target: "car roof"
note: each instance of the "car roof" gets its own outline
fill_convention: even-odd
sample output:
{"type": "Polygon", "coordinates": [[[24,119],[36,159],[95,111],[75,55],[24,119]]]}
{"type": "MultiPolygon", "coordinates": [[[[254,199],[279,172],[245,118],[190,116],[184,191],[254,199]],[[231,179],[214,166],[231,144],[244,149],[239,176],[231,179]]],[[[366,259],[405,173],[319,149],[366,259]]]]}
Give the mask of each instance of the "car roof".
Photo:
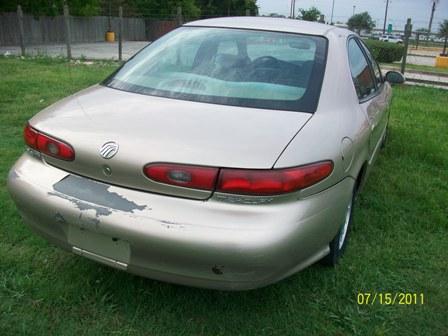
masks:
{"type": "Polygon", "coordinates": [[[226,17],[209,19],[193,21],[185,24],[184,26],[218,27],[227,28],[235,28],[261,30],[297,33],[326,36],[331,31],[337,32],[337,34],[347,36],[353,34],[350,30],[330,25],[325,24],[294,19],[266,17],[254,17],[244,16],[242,17],[226,17]]]}

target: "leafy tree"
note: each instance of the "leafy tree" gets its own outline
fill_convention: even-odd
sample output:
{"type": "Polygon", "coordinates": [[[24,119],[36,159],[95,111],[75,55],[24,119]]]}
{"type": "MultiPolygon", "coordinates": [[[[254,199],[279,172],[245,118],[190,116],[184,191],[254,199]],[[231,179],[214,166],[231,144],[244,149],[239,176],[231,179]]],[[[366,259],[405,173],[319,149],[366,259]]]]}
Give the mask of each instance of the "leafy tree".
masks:
{"type": "Polygon", "coordinates": [[[368,12],[363,12],[354,15],[350,17],[347,23],[349,29],[352,30],[356,30],[360,34],[361,30],[365,30],[370,32],[375,26],[375,24],[373,20],[368,12]]]}
{"type": "Polygon", "coordinates": [[[171,18],[175,16],[177,7],[180,6],[182,7],[182,13],[184,17],[191,18],[196,18],[200,16],[200,8],[196,5],[195,0],[131,0],[130,2],[132,3],[135,9],[136,14],[146,17],[161,18],[171,18]]]}
{"type": "Polygon", "coordinates": [[[446,56],[448,56],[447,51],[448,32],[448,20],[445,19],[439,26],[439,35],[444,38],[444,44],[443,51],[441,55],[446,56]]]}
{"type": "Polygon", "coordinates": [[[228,16],[244,16],[247,8],[249,9],[252,15],[258,14],[258,7],[256,4],[256,0],[195,0],[200,9],[203,17],[228,16]]]}
{"type": "MultiPolygon", "coordinates": [[[[17,6],[20,4],[24,12],[35,16],[46,15],[50,16],[61,15],[63,11],[64,0],[2,0],[0,3],[0,12],[13,12],[17,10],[17,6]]],[[[85,16],[98,15],[100,12],[100,6],[101,0],[67,0],[66,3],[68,4],[71,14],[75,16],[85,16]]]]}
{"type": "MultiPolygon", "coordinates": [[[[70,10],[71,15],[80,16],[109,15],[110,12],[113,16],[117,15],[118,6],[123,6],[125,15],[161,18],[171,18],[175,16],[177,7],[181,5],[183,16],[190,20],[201,16],[206,16],[245,15],[246,9],[249,9],[252,15],[258,14],[258,7],[255,0],[66,0],[70,10]]],[[[30,14],[37,16],[46,15],[51,16],[62,15],[64,0],[0,0],[0,12],[15,12],[19,3],[24,12],[30,14]]]]}
{"type": "Polygon", "coordinates": [[[279,18],[285,18],[285,15],[280,14],[276,13],[270,13],[266,15],[262,15],[265,16],[279,18]]]}
{"type": "Polygon", "coordinates": [[[299,15],[297,18],[302,20],[309,21],[318,21],[320,16],[322,13],[314,6],[307,10],[305,9],[299,9],[300,14],[299,15]]]}

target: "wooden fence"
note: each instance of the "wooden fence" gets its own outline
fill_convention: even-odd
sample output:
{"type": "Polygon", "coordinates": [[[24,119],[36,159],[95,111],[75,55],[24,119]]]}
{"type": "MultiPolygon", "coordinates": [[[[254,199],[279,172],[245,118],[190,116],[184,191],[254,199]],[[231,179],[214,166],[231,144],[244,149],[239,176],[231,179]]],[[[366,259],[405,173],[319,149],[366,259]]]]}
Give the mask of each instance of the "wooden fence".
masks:
{"type": "MultiPolygon", "coordinates": [[[[50,17],[46,16],[36,17],[27,14],[23,15],[24,41],[25,45],[32,45],[62,43],[66,41],[65,37],[64,16],[60,16],[50,17]]],[[[123,40],[136,41],[154,40],[177,26],[177,20],[157,20],[138,18],[124,17],[122,20],[122,26],[123,40]]],[[[70,35],[71,43],[96,42],[105,41],[105,33],[109,27],[109,18],[105,16],[81,17],[70,16],[70,35]]],[[[20,33],[18,27],[18,18],[17,13],[0,13],[0,45],[5,46],[20,45],[20,33]]],[[[114,16],[111,20],[112,31],[118,32],[119,19],[114,16]]]]}

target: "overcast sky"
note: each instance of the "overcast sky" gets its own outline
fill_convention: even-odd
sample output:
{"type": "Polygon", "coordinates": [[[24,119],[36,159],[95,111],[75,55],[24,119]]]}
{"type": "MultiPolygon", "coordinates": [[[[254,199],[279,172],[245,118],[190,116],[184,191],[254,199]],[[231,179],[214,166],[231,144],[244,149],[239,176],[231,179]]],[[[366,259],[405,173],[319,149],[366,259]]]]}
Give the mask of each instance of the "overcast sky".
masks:
{"type": "MultiPolygon", "coordinates": [[[[412,19],[414,28],[428,28],[429,20],[431,9],[431,0],[389,0],[388,23],[392,23],[394,29],[402,29],[408,17],[412,19]]],[[[383,28],[386,0],[335,0],[334,16],[333,21],[335,22],[340,21],[345,23],[352,14],[354,5],[356,6],[355,11],[357,13],[365,11],[369,12],[372,17],[376,22],[376,28],[383,28]]],[[[291,0],[257,0],[257,3],[260,8],[260,14],[278,13],[288,16],[289,14],[291,0]]],[[[303,8],[307,9],[313,6],[317,7],[325,16],[327,21],[330,21],[332,2],[334,0],[296,0],[296,14],[299,8],[303,8]]],[[[439,22],[448,19],[448,0],[439,0],[435,13],[432,31],[438,31],[439,22]]]]}

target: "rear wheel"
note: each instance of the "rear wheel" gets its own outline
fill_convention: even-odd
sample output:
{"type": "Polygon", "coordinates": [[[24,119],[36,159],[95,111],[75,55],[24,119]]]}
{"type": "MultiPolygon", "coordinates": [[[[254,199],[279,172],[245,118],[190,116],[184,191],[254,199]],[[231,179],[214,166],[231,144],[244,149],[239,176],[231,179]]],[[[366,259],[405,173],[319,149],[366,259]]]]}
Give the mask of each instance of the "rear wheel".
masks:
{"type": "Polygon", "coordinates": [[[347,204],[344,220],[336,237],[331,241],[329,245],[330,249],[330,253],[322,259],[322,263],[329,266],[334,266],[338,263],[344,252],[348,242],[349,234],[350,233],[353,219],[353,211],[355,195],[355,191],[354,191],[348,205],[347,204]]]}

